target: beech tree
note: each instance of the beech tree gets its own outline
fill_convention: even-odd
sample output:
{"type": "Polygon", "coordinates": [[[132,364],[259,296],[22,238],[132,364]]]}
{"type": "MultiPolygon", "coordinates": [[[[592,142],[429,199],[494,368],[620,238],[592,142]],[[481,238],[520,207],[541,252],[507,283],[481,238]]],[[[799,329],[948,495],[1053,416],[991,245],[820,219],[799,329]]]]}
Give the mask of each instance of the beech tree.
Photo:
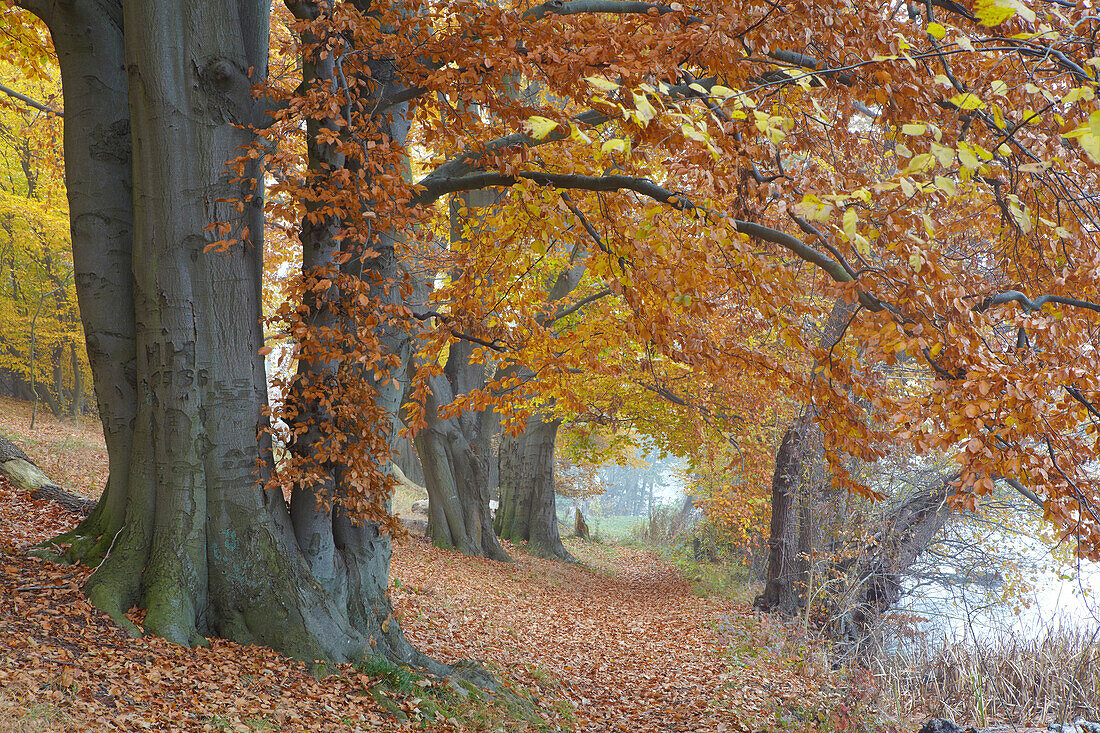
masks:
{"type": "Polygon", "coordinates": [[[374,524],[353,524],[345,511],[329,511],[321,524],[313,513],[291,512],[280,495],[258,489],[256,472],[271,473],[270,452],[256,437],[266,399],[260,320],[263,196],[234,181],[224,165],[254,140],[246,125],[264,121],[251,84],[263,79],[268,51],[268,3],[27,3],[22,4],[47,23],[61,64],[66,112],[65,157],[78,295],[110,458],[110,481],[94,513],[66,538],[69,558],[99,565],[86,587],[90,599],[123,626],[134,629],[123,614],[136,604],[147,609],[144,630],[183,644],[201,643],[207,634],[264,644],[303,659],[354,660],[374,651],[406,663],[432,664],[408,646],[393,618],[386,593],[389,543],[374,524]],[[226,222],[249,243],[223,253],[205,253],[213,221],[226,222]]]}

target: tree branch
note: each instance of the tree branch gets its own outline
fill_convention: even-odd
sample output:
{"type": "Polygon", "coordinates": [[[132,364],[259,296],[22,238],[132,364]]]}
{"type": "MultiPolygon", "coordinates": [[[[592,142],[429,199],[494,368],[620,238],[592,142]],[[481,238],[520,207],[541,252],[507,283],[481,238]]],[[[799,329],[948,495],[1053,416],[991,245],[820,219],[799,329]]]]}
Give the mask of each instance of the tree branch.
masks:
{"type": "MultiPolygon", "coordinates": [[[[809,263],[817,266],[838,283],[854,282],[855,278],[841,264],[786,232],[752,222],[735,219],[719,212],[696,206],[681,194],[667,189],[646,178],[622,175],[591,176],[528,171],[511,174],[489,171],[485,171],[454,179],[433,181],[432,186],[414,197],[412,205],[430,203],[445,194],[496,186],[511,186],[522,180],[530,180],[541,185],[559,188],[605,192],[630,190],[681,211],[695,210],[724,219],[737,231],[759,240],[779,245],[809,263]]],[[[876,297],[860,289],[856,292],[861,305],[874,312],[882,311],[887,307],[876,297]]]]}
{"type": "MultiPolygon", "coordinates": [[[[572,0],[568,2],[561,0],[550,0],[523,13],[523,19],[539,20],[548,15],[556,15],[563,16],[588,13],[619,14],[642,14],[659,16],[679,11],[668,5],[640,0],[572,0]]],[[[703,23],[698,17],[684,15],[684,20],[690,23],[703,23]]]]}
{"type": "Polygon", "coordinates": [[[561,310],[547,321],[546,326],[577,311],[583,307],[612,293],[611,289],[605,289],[596,293],[586,296],[567,308],[561,310]]]}
{"type": "Polygon", "coordinates": [[[1023,496],[1040,508],[1044,508],[1044,503],[1041,497],[1023,485],[1018,481],[1012,478],[1003,476],[994,476],[995,480],[999,478],[1023,496]]]}
{"type": "Polygon", "coordinates": [[[1077,387],[1070,385],[1063,385],[1065,389],[1070,396],[1084,406],[1089,414],[1095,418],[1100,420],[1100,410],[1096,405],[1086,398],[1077,387]]]}
{"type": "Polygon", "coordinates": [[[1012,290],[1003,292],[985,299],[982,303],[975,307],[976,311],[983,312],[994,306],[1014,301],[1021,303],[1028,312],[1040,310],[1047,303],[1052,303],[1084,308],[1100,313],[1100,304],[1089,301],[1070,298],[1054,295],[1044,295],[1032,300],[1020,291],[1012,290]]]}
{"type": "Polygon", "coordinates": [[[0,91],[14,98],[19,100],[32,107],[41,111],[61,117],[65,116],[63,112],[39,102],[0,83],[0,91]]]}

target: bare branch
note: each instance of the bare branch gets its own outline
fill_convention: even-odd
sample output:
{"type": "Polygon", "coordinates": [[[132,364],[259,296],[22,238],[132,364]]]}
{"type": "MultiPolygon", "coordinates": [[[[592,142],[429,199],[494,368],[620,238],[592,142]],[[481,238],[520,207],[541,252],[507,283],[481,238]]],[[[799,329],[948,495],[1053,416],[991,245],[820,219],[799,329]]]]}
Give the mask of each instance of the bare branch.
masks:
{"type": "Polygon", "coordinates": [[[613,292],[609,289],[605,289],[598,292],[582,298],[572,305],[563,309],[546,321],[546,326],[577,311],[587,305],[611,294],[613,292]]]}
{"type": "Polygon", "coordinates": [[[64,112],[39,102],[0,83],[0,91],[14,98],[19,100],[36,109],[60,117],[64,117],[64,112]]]}
{"type": "Polygon", "coordinates": [[[1003,292],[985,299],[982,303],[975,307],[976,312],[984,312],[993,306],[1015,301],[1021,303],[1028,312],[1038,311],[1047,303],[1052,303],[1088,309],[1100,313],[1100,304],[1089,301],[1070,298],[1054,295],[1044,295],[1032,300],[1020,291],[1011,290],[1003,292]]]}
{"type": "MultiPolygon", "coordinates": [[[[561,0],[551,0],[526,11],[523,18],[537,20],[549,15],[563,16],[588,13],[619,14],[641,14],[658,16],[679,11],[668,5],[640,0],[572,0],[568,2],[561,0]]],[[[703,23],[699,18],[684,15],[683,19],[689,23],[703,23]]]]}

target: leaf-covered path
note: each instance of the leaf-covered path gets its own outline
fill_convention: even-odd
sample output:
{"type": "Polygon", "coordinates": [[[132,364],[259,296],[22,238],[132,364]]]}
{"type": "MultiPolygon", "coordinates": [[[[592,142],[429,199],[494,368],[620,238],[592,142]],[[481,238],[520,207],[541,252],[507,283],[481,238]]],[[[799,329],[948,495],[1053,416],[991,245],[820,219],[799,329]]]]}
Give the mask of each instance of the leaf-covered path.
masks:
{"type": "Polygon", "coordinates": [[[396,577],[417,578],[402,585],[399,593],[407,634],[422,648],[442,659],[476,658],[507,670],[507,674],[573,703],[577,730],[719,731],[737,727],[738,718],[729,705],[728,667],[716,630],[744,612],[725,603],[699,599],[673,569],[639,548],[598,548],[587,554],[602,573],[518,555],[515,565],[502,565],[431,550],[398,553],[394,570],[396,577]]]}
{"type": "MultiPolygon", "coordinates": [[[[477,659],[508,685],[534,701],[552,727],[580,731],[693,731],[760,730],[776,719],[776,711],[805,705],[821,682],[798,676],[763,652],[776,640],[760,632],[751,612],[730,603],[697,597],[677,572],[645,549],[573,544],[588,568],[530,558],[512,546],[514,565],[470,558],[409,539],[397,544],[393,561],[394,595],[402,624],[415,644],[441,660],[477,659]]],[[[154,638],[131,640],[88,604],[78,590],[89,570],[62,567],[23,556],[22,549],[71,524],[73,518],[55,506],[31,500],[0,480],[0,729],[7,730],[280,730],[396,730],[422,726],[431,730],[524,730],[528,725],[506,712],[480,713],[466,706],[448,720],[415,720],[421,702],[417,694],[395,695],[394,703],[414,717],[412,722],[398,722],[366,692],[378,679],[348,668],[318,682],[299,665],[267,651],[215,640],[209,649],[185,649],[154,638]]]]}

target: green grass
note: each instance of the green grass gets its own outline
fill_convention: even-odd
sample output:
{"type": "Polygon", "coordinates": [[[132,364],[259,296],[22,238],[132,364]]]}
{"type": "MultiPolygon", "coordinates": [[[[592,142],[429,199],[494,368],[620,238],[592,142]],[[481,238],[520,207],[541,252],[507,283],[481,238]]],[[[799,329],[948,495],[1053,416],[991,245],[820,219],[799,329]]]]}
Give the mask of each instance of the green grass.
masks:
{"type": "Polygon", "coordinates": [[[599,516],[585,517],[593,534],[601,539],[618,542],[628,542],[634,539],[635,532],[646,522],[645,517],[620,515],[606,516],[599,516]]]}

